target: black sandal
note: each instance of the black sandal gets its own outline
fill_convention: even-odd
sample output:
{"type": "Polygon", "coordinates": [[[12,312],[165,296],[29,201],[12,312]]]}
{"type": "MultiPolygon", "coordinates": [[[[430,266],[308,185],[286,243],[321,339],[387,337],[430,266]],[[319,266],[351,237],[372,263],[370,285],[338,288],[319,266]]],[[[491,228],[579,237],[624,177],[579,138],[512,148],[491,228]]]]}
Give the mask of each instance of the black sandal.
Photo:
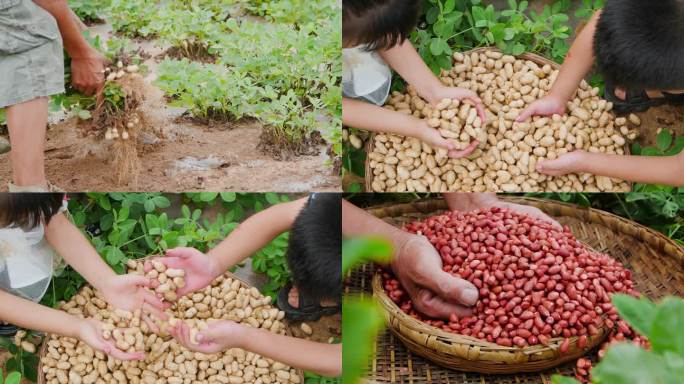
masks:
{"type": "Polygon", "coordinates": [[[6,323],[2,323],[1,325],[0,323],[0,336],[7,337],[12,337],[17,333],[19,329],[17,326],[10,324],[6,323]]]}
{"type": "Polygon", "coordinates": [[[318,303],[310,300],[299,292],[299,307],[297,308],[291,306],[288,300],[290,292],[293,286],[292,283],[289,283],[279,291],[277,299],[277,305],[279,309],[285,312],[285,317],[289,320],[294,322],[305,321],[317,321],[320,317],[333,315],[340,312],[341,308],[340,305],[327,307],[328,306],[322,306],[318,303]]]}
{"type": "Polygon", "coordinates": [[[644,90],[626,89],[626,100],[619,99],[615,94],[615,86],[607,80],[605,88],[605,98],[609,101],[613,103],[613,109],[617,115],[622,115],[634,112],[643,112],[652,107],[658,106],[666,104],[673,105],[684,105],[684,94],[673,94],[666,92],[662,92],[663,97],[652,98],[648,96],[647,92],[644,90]]]}

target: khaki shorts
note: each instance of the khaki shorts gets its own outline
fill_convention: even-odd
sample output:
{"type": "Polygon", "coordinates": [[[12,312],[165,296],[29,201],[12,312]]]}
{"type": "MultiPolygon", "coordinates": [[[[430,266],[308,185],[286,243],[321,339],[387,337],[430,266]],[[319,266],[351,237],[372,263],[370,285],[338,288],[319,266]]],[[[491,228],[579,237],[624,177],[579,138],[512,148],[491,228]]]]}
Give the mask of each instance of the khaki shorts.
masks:
{"type": "Polygon", "coordinates": [[[64,92],[64,60],[61,36],[55,19],[47,12],[38,6],[31,0],[0,0],[0,108],[17,104],[27,101],[64,92]]]}

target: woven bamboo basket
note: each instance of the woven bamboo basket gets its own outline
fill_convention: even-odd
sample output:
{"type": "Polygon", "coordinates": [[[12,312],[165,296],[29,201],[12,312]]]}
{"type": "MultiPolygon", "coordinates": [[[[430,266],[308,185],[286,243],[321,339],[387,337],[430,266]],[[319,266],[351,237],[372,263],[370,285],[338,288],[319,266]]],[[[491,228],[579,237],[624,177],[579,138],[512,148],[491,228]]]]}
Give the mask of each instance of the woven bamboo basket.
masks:
{"type": "MultiPolygon", "coordinates": [[[[37,384],[48,384],[44,374],[43,369],[42,359],[47,352],[47,342],[43,342],[39,351],[39,356],[40,360],[38,366],[38,375],[37,384]]],[[[228,271],[222,275],[226,278],[230,278],[241,282],[241,286],[247,289],[251,289],[252,287],[250,284],[228,271]]],[[[303,371],[297,370],[300,379],[303,379],[303,371]]],[[[286,335],[293,336],[289,328],[286,328],[286,335]]],[[[44,341],[48,341],[52,335],[46,334],[44,341]]],[[[143,258],[137,260],[146,260],[153,257],[147,256],[149,257],[143,258]]]]}
{"type": "MultiPolygon", "coordinates": [[[[532,61],[543,66],[547,64],[551,66],[554,69],[560,69],[560,64],[553,61],[540,55],[532,53],[523,53],[522,55],[516,56],[518,58],[532,61]]],[[[365,165],[365,190],[368,192],[373,192],[372,185],[374,175],[370,166],[370,160],[368,156],[366,156],[365,165]]],[[[373,149],[376,133],[371,132],[365,144],[365,148],[366,154],[371,153],[373,149]]],[[[477,52],[482,52],[490,50],[501,51],[497,48],[493,47],[482,47],[463,52],[465,54],[469,54],[477,52]]],[[[625,154],[630,155],[630,146],[626,143],[624,147],[625,154]]]]}
{"type": "MultiPolygon", "coordinates": [[[[566,363],[586,353],[594,360],[595,354],[588,350],[578,350],[573,340],[570,352],[561,356],[557,351],[558,340],[549,347],[507,348],[480,340],[449,333],[422,323],[404,314],[389,298],[382,299],[384,292],[372,265],[366,265],[349,277],[347,291],[368,294],[371,289],[384,307],[389,331],[378,336],[376,354],[370,368],[370,379],[380,382],[403,383],[453,383],[548,383],[553,373],[573,375],[574,363],[566,363]]],[[[519,197],[503,197],[507,201],[535,206],[569,226],[578,239],[599,252],[607,253],[621,262],[632,271],[636,289],[651,299],[657,299],[666,295],[684,295],[684,249],[660,233],[623,218],[601,211],[553,201],[519,197]]],[[[414,203],[370,208],[370,213],[396,226],[423,218],[447,209],[443,200],[428,200],[414,203]]],[[[596,336],[591,344],[597,344],[603,336],[596,336]]]]}

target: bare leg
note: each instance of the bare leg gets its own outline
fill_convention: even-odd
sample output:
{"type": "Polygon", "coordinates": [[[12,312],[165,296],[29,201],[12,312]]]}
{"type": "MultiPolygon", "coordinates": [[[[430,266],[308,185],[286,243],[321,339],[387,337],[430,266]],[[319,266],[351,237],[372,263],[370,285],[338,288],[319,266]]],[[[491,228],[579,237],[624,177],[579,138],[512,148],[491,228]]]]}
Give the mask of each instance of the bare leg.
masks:
{"type": "Polygon", "coordinates": [[[14,184],[18,186],[41,186],[47,189],[47,182],[45,174],[44,149],[47,125],[48,107],[48,97],[42,97],[6,108],[7,122],[12,149],[11,154],[13,177],[14,184]]]}
{"type": "MultiPolygon", "coordinates": [[[[299,308],[299,294],[297,286],[293,286],[290,291],[288,295],[288,303],[294,308],[299,308]]],[[[334,300],[329,299],[325,299],[320,302],[321,307],[331,307],[337,305],[334,300]]]]}
{"type": "MultiPolygon", "coordinates": [[[[646,90],[647,95],[651,98],[659,98],[663,97],[662,91],[672,94],[679,94],[684,93],[684,90],[646,90]]],[[[624,101],[626,97],[626,90],[621,87],[615,87],[615,93],[616,97],[624,101]]]]}

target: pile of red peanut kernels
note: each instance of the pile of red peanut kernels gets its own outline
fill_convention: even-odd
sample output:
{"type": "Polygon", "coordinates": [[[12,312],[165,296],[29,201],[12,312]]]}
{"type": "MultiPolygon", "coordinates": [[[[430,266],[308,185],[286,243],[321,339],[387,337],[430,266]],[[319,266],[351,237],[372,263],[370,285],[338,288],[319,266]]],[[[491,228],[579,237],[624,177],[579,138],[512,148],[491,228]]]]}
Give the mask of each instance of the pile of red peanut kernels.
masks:
{"type": "MultiPolygon", "coordinates": [[[[495,207],[490,209],[470,212],[450,212],[406,225],[406,231],[425,236],[439,252],[445,271],[469,281],[479,289],[479,299],[474,307],[472,316],[459,318],[454,313],[448,321],[428,318],[415,310],[409,297],[390,270],[383,271],[383,285],[391,299],[408,315],[446,331],[474,337],[508,347],[547,344],[551,338],[564,337],[559,349],[562,354],[568,351],[570,338],[578,335],[578,347],[583,348],[587,345],[587,337],[597,335],[601,326],[613,330],[608,342],[629,338],[645,346],[648,342],[634,333],[626,323],[620,320],[610,300],[610,294],[617,292],[640,296],[633,288],[630,271],[610,256],[593,251],[576,239],[568,228],[557,229],[551,223],[505,209],[495,207]]],[[[588,380],[591,363],[590,359],[579,359],[577,365],[577,377],[583,380],[588,380]]]]}

